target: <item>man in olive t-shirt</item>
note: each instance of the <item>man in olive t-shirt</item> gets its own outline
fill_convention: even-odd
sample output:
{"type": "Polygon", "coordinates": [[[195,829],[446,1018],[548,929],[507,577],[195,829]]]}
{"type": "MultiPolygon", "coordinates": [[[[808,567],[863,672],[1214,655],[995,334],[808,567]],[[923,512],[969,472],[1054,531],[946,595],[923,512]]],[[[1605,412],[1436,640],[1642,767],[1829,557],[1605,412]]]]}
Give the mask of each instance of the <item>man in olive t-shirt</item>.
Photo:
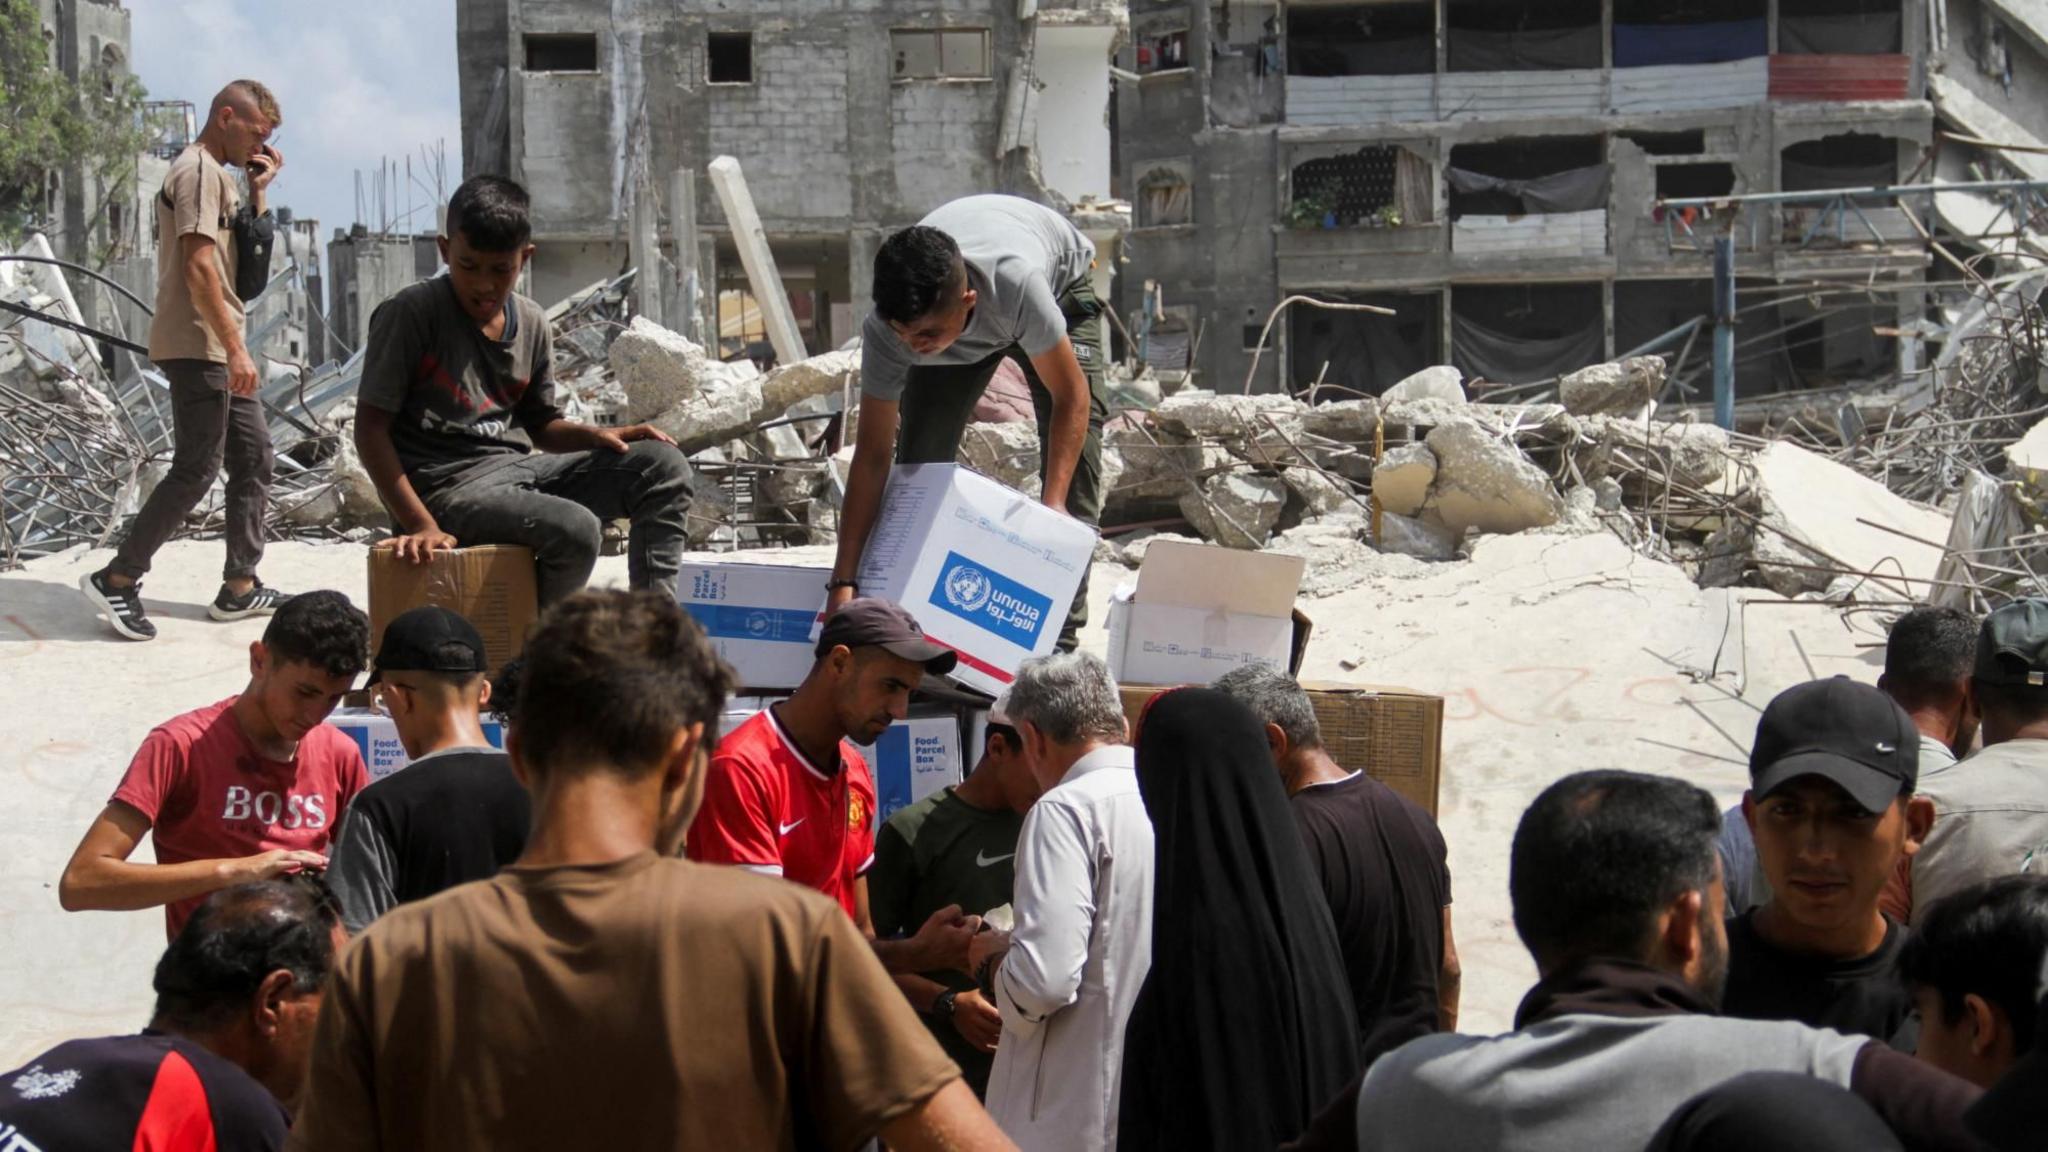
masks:
{"type": "MultiPolygon", "coordinates": [[[[874,865],[868,875],[871,918],[878,937],[913,935],[938,910],[957,905],[964,914],[974,917],[1011,902],[1016,849],[1025,814],[1041,791],[1022,755],[1021,739],[998,703],[990,713],[982,760],[964,783],[935,793],[894,814],[877,835],[874,865]]],[[[1001,1013],[978,992],[972,977],[962,971],[944,971],[897,976],[895,980],[979,1096],[985,1096],[1001,1026],[1001,1013]]]]}
{"type": "Polygon", "coordinates": [[[701,628],[672,599],[644,590],[579,592],[550,608],[529,640],[508,754],[533,797],[534,829],[520,860],[494,877],[399,907],[378,920],[338,964],[320,1014],[305,1097],[288,1146],[297,1150],[470,1148],[853,1149],[878,1135],[901,1151],[1009,1148],[940,1049],[904,1006],[864,938],[833,900],[779,880],[674,858],[702,793],[706,741],[732,684],[701,628]]]}

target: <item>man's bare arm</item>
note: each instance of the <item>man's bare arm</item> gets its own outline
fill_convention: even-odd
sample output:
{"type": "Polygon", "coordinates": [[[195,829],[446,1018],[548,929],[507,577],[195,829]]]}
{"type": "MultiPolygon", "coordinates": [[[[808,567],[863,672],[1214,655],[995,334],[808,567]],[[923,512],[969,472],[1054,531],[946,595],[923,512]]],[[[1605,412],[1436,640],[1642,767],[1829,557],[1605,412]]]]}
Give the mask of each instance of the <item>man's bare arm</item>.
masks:
{"type": "Polygon", "coordinates": [[[1076,358],[1070,338],[1063,337],[1055,347],[1030,362],[1052,398],[1051,427],[1046,430],[1048,438],[1040,502],[1051,508],[1065,512],[1068,493],[1087,437],[1090,405],[1089,383],[1076,358]]]}
{"type": "MultiPolygon", "coordinates": [[[[831,579],[852,580],[857,574],[865,547],[879,514],[896,447],[899,415],[899,402],[862,395],[855,448],[840,512],[838,546],[831,579]]],[[[853,597],[855,591],[841,587],[832,591],[827,605],[834,607],[853,597]]]]}
{"type": "Polygon", "coordinates": [[[188,233],[181,237],[182,272],[187,291],[202,322],[226,352],[230,392],[247,397],[255,392],[258,382],[256,367],[245,346],[241,326],[228,302],[228,288],[222,276],[213,238],[206,234],[188,233]]]}
{"type": "Polygon", "coordinates": [[[407,476],[390,435],[394,416],[389,412],[366,404],[358,406],[352,434],[356,450],[384,505],[394,519],[398,532],[391,543],[400,558],[423,564],[436,552],[454,549],[459,544],[454,536],[442,531],[407,476]]]}
{"type": "Polygon", "coordinates": [[[128,860],[140,838],[152,827],[149,818],[125,803],[111,801],[84,835],[59,883],[59,903],[65,910],[133,910],[159,906],[204,895],[236,884],[269,878],[304,866],[324,867],[326,859],[313,852],[277,850],[243,858],[197,860],[174,864],[136,864],[128,860]]]}
{"type": "Polygon", "coordinates": [[[675,441],[670,435],[650,423],[614,428],[589,425],[560,418],[529,430],[529,436],[536,448],[548,453],[567,453],[600,449],[620,453],[627,451],[630,443],[641,440],[654,440],[674,445],[675,441]]]}
{"type": "Polygon", "coordinates": [[[1016,1147],[998,1128],[963,1080],[955,1079],[916,1108],[885,1125],[881,1134],[888,1147],[897,1152],[1003,1152],[1016,1147]]]}

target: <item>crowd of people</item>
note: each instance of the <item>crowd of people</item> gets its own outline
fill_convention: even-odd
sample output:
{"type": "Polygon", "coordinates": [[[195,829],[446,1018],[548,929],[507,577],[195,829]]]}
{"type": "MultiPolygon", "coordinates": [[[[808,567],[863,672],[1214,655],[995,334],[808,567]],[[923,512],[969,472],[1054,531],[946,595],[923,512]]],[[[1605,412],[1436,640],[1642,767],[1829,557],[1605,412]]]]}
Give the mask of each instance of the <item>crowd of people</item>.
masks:
{"type": "MultiPolygon", "coordinates": [[[[1742,803],[1728,811],[1683,778],[1618,770],[1564,770],[1524,811],[1509,851],[1513,923],[1539,974],[1505,1034],[1463,1034],[1447,845],[1431,815],[1326,748],[1309,694],[1287,673],[1261,666],[1153,695],[1135,721],[1104,662],[1070,650],[1026,662],[997,702],[966,778],[878,822],[869,747],[959,658],[901,609],[838,575],[804,683],[720,738],[735,679],[674,593],[689,469],[664,433],[566,422],[550,397],[546,317],[510,289],[530,249],[523,191],[483,177],[457,190],[442,243],[450,272],[403,292],[373,317],[357,441],[416,561],[462,540],[533,543],[546,607],[513,665],[491,670],[474,625],[442,607],[400,613],[373,639],[365,614],[337,591],[281,595],[256,582],[247,542],[233,534],[217,617],[269,616],[241,692],[152,729],[62,874],[58,897],[67,910],[163,908],[169,944],[155,972],[156,1011],[140,1034],[65,1042],[0,1078],[0,1149],[538,1147],[1129,1150],[2042,1149],[2048,1132],[2048,600],[2018,600],[1978,620],[1952,609],[1916,608],[1893,625],[1878,686],[1839,677],[1791,686],[1760,710],[1742,803]],[[372,785],[357,745],[324,721],[364,673],[412,763],[372,785]],[[630,590],[586,591],[600,517],[632,520],[630,590]],[[502,751],[485,738],[486,710],[505,720],[502,751]]],[[[1078,255],[988,269],[934,226],[886,244],[877,272],[889,427],[946,382],[970,392],[1019,347],[1038,368],[1065,502],[1087,504],[1090,439],[1070,330],[1090,321],[1078,255]],[[982,296],[1021,303],[1025,337],[975,310],[982,296]]],[[[258,84],[236,82],[166,186],[162,231],[197,255],[167,291],[236,283],[222,163],[274,174],[276,106],[258,84]]],[[[198,471],[240,432],[246,349],[221,340],[215,399],[179,407],[179,458],[198,471]]],[[[154,542],[142,531],[85,588],[123,636],[150,632],[137,589],[154,542]]],[[[211,297],[187,308],[206,334],[235,319],[211,297]]]]}

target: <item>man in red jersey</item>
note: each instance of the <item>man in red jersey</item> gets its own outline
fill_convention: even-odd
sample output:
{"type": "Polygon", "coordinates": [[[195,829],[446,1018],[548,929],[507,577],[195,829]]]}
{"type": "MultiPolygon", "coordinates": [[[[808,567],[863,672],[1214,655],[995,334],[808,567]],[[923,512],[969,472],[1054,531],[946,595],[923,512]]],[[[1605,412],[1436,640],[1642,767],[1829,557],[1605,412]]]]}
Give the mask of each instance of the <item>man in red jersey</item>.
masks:
{"type": "MultiPolygon", "coordinates": [[[[909,697],[926,674],[945,675],[958,663],[956,651],[928,639],[906,609],[879,598],[860,598],[842,605],[824,624],[812,670],[792,696],[755,715],[719,743],[708,772],[703,805],[688,835],[687,856],[700,862],[729,864],[780,877],[832,896],[872,941],[865,875],[874,858],[876,792],[869,766],[853,745],[872,746],[892,723],[907,716],[909,697]]],[[[936,911],[914,937],[873,942],[878,956],[892,973],[964,967],[967,944],[979,923],[953,905],[936,911]]]]}
{"type": "Polygon", "coordinates": [[[339,592],[320,591],[292,598],[273,615],[260,641],[250,644],[251,681],[241,694],[167,721],[149,733],[107,805],[82,838],[59,883],[59,901],[66,910],[131,910],[165,905],[167,933],[172,939],[203,898],[215,890],[326,864],[326,853],[348,803],[367,783],[367,771],[354,740],[324,722],[367,663],[368,619],[339,592]],[[133,863],[128,859],[145,832],[153,834],[155,863],[133,863]]]}

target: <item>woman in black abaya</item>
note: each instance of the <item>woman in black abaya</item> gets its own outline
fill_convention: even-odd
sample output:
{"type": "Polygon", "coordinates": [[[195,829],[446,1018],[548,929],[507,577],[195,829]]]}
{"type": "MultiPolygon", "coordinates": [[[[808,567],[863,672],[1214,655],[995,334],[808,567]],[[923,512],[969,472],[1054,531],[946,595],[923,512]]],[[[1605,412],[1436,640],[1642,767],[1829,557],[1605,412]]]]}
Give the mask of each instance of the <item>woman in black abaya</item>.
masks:
{"type": "Polygon", "coordinates": [[[1336,934],[1259,723],[1243,705],[1213,689],[1180,689],[1157,697],[1142,717],[1136,759],[1140,790],[1154,829],[1156,846],[1151,967],[1126,1028],[1118,1142],[1125,1152],[1208,1149],[1238,1151],[1271,1149],[1297,1136],[1320,1107],[1358,1074],[1355,1018],[1336,934]]]}

